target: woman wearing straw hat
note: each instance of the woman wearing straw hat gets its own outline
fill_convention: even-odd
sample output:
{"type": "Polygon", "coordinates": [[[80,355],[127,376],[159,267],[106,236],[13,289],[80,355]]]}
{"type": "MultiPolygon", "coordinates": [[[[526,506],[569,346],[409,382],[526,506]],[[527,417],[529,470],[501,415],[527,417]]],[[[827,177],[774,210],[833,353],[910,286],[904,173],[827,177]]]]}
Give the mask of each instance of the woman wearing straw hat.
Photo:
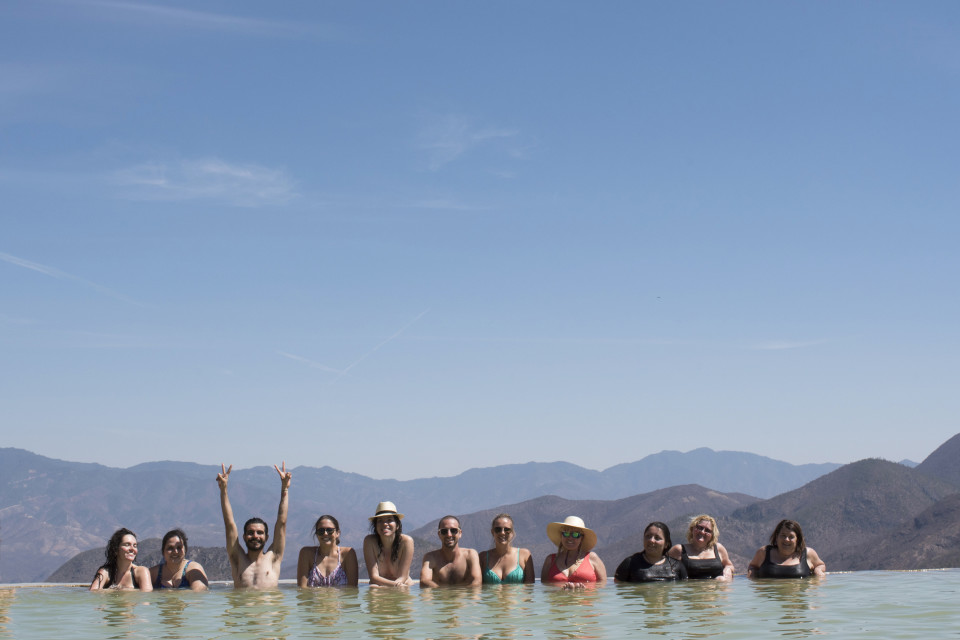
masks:
{"type": "Polygon", "coordinates": [[[378,504],[374,515],[369,518],[371,525],[371,534],[366,536],[363,543],[364,558],[371,586],[390,586],[407,587],[415,584],[409,574],[414,551],[414,543],[411,537],[402,533],[401,519],[405,516],[397,511],[393,502],[383,501],[378,504]]]}
{"type": "Polygon", "coordinates": [[[599,556],[590,550],[596,545],[597,539],[595,532],[586,527],[582,519],[575,516],[569,516],[562,522],[552,522],[547,527],[547,534],[551,541],[557,545],[557,553],[548,555],[541,570],[541,582],[562,584],[566,588],[581,587],[586,583],[605,584],[607,579],[605,566],[599,556]]]}

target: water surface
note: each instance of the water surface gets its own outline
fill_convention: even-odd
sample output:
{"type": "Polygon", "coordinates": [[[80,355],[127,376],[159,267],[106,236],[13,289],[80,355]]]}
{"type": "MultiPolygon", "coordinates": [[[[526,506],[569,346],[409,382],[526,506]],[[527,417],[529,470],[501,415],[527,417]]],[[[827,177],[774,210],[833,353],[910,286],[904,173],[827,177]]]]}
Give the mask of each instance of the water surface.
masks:
{"type": "Polygon", "coordinates": [[[61,586],[0,588],[0,640],[67,637],[80,639],[351,638],[521,639],[616,638],[647,636],[670,638],[751,638],[829,636],[833,638],[926,638],[950,636],[960,638],[960,570],[914,572],[864,572],[830,575],[824,580],[749,581],[738,577],[732,584],[700,581],[670,584],[610,585],[604,588],[570,592],[538,584],[490,586],[479,589],[398,590],[375,588],[300,590],[290,584],[268,592],[236,591],[218,584],[208,593],[181,591],[88,593],[84,588],[61,586]]]}

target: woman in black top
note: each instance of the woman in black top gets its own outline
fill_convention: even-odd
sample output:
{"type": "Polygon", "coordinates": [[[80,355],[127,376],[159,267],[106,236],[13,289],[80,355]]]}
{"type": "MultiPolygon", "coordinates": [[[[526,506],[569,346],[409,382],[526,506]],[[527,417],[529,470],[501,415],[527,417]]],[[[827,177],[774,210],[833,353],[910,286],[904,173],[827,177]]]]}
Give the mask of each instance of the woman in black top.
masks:
{"type": "Polygon", "coordinates": [[[747,575],[752,578],[790,578],[821,577],[825,576],[825,564],[813,548],[807,547],[799,523],[785,519],[779,522],[770,539],[770,544],[758,550],[749,565],[747,575]]]}
{"type": "Polygon", "coordinates": [[[692,519],[688,527],[687,544],[677,544],[670,549],[669,555],[682,562],[690,579],[707,579],[730,580],[734,573],[734,566],[724,546],[718,542],[719,532],[716,520],[711,516],[703,514],[692,519]]]}
{"type": "Polygon", "coordinates": [[[614,575],[615,581],[620,582],[648,582],[667,581],[687,579],[687,571],[680,561],[665,554],[672,545],[668,526],[661,522],[651,522],[644,530],[644,550],[623,560],[617,568],[614,575]]]}

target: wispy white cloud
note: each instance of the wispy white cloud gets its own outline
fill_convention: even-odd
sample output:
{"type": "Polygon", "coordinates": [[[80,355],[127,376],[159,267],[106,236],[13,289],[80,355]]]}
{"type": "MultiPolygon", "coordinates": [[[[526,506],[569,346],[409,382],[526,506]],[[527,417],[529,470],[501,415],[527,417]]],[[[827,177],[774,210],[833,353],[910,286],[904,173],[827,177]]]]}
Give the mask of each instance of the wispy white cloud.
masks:
{"type": "Polygon", "coordinates": [[[14,265],[40,273],[47,276],[61,280],[74,282],[95,290],[102,294],[122,301],[140,306],[140,303],[109,288],[74,275],[62,271],[56,268],[26,260],[6,253],[0,252],[0,260],[14,265]]]}
{"type": "Polygon", "coordinates": [[[281,170],[268,168],[253,164],[231,164],[215,158],[194,160],[182,160],[170,163],[162,162],[146,163],[115,171],[112,177],[113,182],[123,188],[122,197],[138,200],[215,200],[238,206],[250,207],[284,204],[297,196],[292,180],[281,170]]]}
{"type": "Polygon", "coordinates": [[[325,371],[338,374],[342,373],[341,370],[313,361],[301,356],[280,351],[275,352],[279,355],[292,360],[303,363],[312,368],[316,368],[325,371]]]}
{"type": "Polygon", "coordinates": [[[428,165],[431,171],[436,171],[472,149],[494,139],[515,137],[519,134],[519,130],[493,127],[475,127],[467,117],[454,115],[447,115],[421,129],[419,147],[428,154],[428,165]]]}
{"type": "Polygon", "coordinates": [[[394,340],[398,337],[411,326],[417,322],[430,311],[426,309],[419,314],[399,330],[378,344],[342,370],[339,374],[331,383],[332,384],[336,382],[348,373],[348,372],[384,346],[394,340]]]}
{"type": "Polygon", "coordinates": [[[332,39],[338,36],[339,30],[323,25],[266,19],[255,17],[244,17],[212,12],[200,11],[144,2],[132,2],[120,0],[68,0],[69,4],[93,11],[108,19],[133,21],[182,29],[205,30],[266,37],[312,36],[332,39]]]}

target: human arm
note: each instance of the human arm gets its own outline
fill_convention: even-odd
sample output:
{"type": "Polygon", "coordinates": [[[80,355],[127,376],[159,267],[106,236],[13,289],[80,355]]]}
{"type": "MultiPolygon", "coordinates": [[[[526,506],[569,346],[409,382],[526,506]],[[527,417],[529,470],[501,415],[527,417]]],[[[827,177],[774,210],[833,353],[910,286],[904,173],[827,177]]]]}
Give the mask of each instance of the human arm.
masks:
{"type": "Polygon", "coordinates": [[[547,578],[549,574],[550,568],[555,558],[555,554],[550,554],[545,558],[540,574],[541,583],[548,581],[547,578]]]}
{"type": "Polygon", "coordinates": [[[341,562],[347,577],[347,586],[356,587],[358,584],[358,559],[355,549],[349,548],[343,555],[341,562]]]}
{"type": "Polygon", "coordinates": [[[753,558],[748,565],[747,572],[747,578],[757,578],[758,577],[760,567],[764,561],[766,549],[765,547],[761,547],[755,554],[753,558]]]}
{"type": "Polygon", "coordinates": [[[309,573],[312,571],[313,559],[311,552],[315,547],[302,547],[299,552],[297,570],[297,581],[298,587],[303,588],[307,587],[309,573]]]}
{"type": "Polygon", "coordinates": [[[439,586],[439,583],[433,580],[433,575],[432,558],[435,552],[429,552],[424,556],[421,568],[420,577],[420,588],[434,588],[439,586]]]}
{"type": "Polygon", "coordinates": [[[825,564],[814,549],[808,547],[806,548],[807,562],[814,576],[819,577],[824,577],[826,573],[825,564]]]}
{"type": "Polygon", "coordinates": [[[734,565],[730,559],[727,551],[722,544],[716,543],[716,551],[721,561],[723,567],[721,576],[716,577],[717,580],[726,581],[732,580],[734,575],[735,569],[734,565]]]}
{"type": "Polygon", "coordinates": [[[617,567],[614,574],[614,582],[631,582],[630,577],[630,568],[632,556],[630,556],[623,560],[617,567]]]}
{"type": "Polygon", "coordinates": [[[525,553],[526,557],[523,561],[524,583],[531,584],[535,582],[535,566],[532,554],[528,549],[521,549],[521,559],[525,553]]]}
{"type": "Polygon", "coordinates": [[[604,563],[597,554],[591,551],[588,555],[587,559],[592,565],[596,574],[596,581],[599,586],[605,585],[607,581],[607,574],[604,563]]]}
{"type": "Polygon", "coordinates": [[[105,589],[110,583],[110,579],[109,574],[106,568],[102,567],[96,572],[89,588],[90,591],[97,591],[105,589]]]}
{"type": "Polygon", "coordinates": [[[677,544],[672,547],[668,551],[667,555],[677,560],[682,560],[682,544],[677,544]]]}
{"type": "Polygon", "coordinates": [[[471,586],[478,586],[482,585],[482,576],[480,567],[479,556],[476,550],[471,549],[468,558],[468,571],[470,579],[468,585],[471,586]]]}
{"type": "Polygon", "coordinates": [[[194,591],[204,591],[209,589],[209,582],[205,570],[201,564],[195,561],[191,561],[188,566],[184,579],[188,580],[190,589],[194,591]]]}
{"type": "Polygon", "coordinates": [[[238,532],[228,494],[228,486],[229,476],[232,470],[232,464],[226,468],[222,462],[221,467],[222,471],[217,476],[217,481],[220,491],[220,499],[225,531],[227,553],[232,565],[235,565],[238,556],[240,552],[240,545],[238,537],[238,532]]]}
{"type": "Polygon", "coordinates": [[[149,592],[153,591],[153,585],[151,579],[150,569],[145,566],[136,566],[133,568],[136,579],[137,588],[142,592],[149,592]]]}
{"type": "Polygon", "coordinates": [[[274,466],[281,479],[281,495],[278,510],[277,518],[274,529],[274,538],[271,548],[274,554],[274,565],[279,576],[280,566],[284,554],[286,529],[288,510],[288,493],[292,480],[292,474],[285,469],[285,462],[283,462],[281,467],[274,466]]]}

